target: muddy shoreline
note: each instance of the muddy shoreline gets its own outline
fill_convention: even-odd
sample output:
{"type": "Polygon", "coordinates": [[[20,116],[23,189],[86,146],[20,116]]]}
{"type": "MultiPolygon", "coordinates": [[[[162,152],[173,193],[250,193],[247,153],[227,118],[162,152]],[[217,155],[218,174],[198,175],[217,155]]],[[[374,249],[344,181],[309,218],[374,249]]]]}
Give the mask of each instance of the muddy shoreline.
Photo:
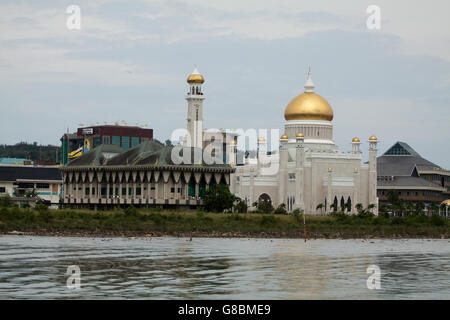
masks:
{"type": "MultiPolygon", "coordinates": [[[[185,231],[185,232],[141,231],[117,231],[113,230],[109,231],[105,230],[92,231],[82,230],[59,230],[55,231],[51,230],[42,229],[29,231],[5,230],[0,231],[0,235],[36,236],[68,237],[113,238],[111,237],[132,238],[161,237],[192,238],[257,238],[290,239],[304,239],[303,231],[296,234],[281,232],[259,232],[251,233],[229,232],[209,232],[195,231],[191,232],[185,231]]],[[[337,232],[336,234],[323,234],[311,233],[307,234],[307,239],[311,240],[314,239],[450,239],[449,235],[443,234],[436,236],[429,236],[405,234],[385,235],[370,235],[372,234],[353,236],[355,235],[348,235],[337,232]]]]}

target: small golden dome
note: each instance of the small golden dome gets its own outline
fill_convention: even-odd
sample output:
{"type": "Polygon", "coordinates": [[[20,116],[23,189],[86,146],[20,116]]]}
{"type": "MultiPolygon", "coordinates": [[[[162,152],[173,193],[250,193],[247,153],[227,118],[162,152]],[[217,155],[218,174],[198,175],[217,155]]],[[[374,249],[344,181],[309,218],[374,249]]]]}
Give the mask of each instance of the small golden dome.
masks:
{"type": "Polygon", "coordinates": [[[260,142],[264,142],[265,141],[264,137],[261,137],[257,140],[260,142]]]}
{"type": "Polygon", "coordinates": [[[237,143],[237,141],[236,140],[232,140],[231,143],[232,145],[236,145],[237,143]]]}
{"type": "Polygon", "coordinates": [[[329,166],[328,171],[331,172],[332,170],[331,166],[330,168],[329,166]]]}
{"type": "Polygon", "coordinates": [[[320,120],[331,121],[333,118],[333,110],[325,99],[319,95],[313,92],[304,92],[293,99],[288,105],[285,110],[284,116],[286,120],[320,120]]]}
{"type": "Polygon", "coordinates": [[[283,134],[280,139],[288,139],[288,136],[285,134],[283,134]]]}
{"type": "Polygon", "coordinates": [[[298,133],[297,133],[296,137],[299,138],[303,138],[304,136],[304,134],[300,132],[298,133]]]}
{"type": "Polygon", "coordinates": [[[354,137],[352,140],[353,143],[358,142],[360,142],[360,139],[358,137],[354,137]]]}
{"type": "Polygon", "coordinates": [[[205,81],[202,75],[198,72],[197,67],[190,76],[187,78],[187,82],[191,84],[192,83],[197,83],[201,84],[205,81]]]}
{"type": "Polygon", "coordinates": [[[377,141],[378,140],[376,136],[372,135],[373,136],[369,137],[369,140],[372,141],[377,141]]]}

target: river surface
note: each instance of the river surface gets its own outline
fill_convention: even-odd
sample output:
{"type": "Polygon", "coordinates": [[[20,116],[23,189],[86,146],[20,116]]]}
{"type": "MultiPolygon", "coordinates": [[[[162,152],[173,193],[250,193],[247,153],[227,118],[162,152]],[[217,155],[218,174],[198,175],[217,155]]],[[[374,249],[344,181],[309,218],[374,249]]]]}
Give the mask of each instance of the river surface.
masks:
{"type": "MultiPolygon", "coordinates": [[[[191,241],[185,238],[107,238],[47,237],[6,235],[0,237],[0,299],[226,299],[450,299],[450,241],[410,239],[396,240],[311,240],[307,242],[297,239],[253,239],[195,238],[191,241]],[[80,289],[68,289],[67,267],[77,265],[80,272],[80,289]],[[372,273],[367,273],[367,269],[371,264],[380,268],[380,289],[368,289],[367,280],[372,273]]],[[[69,285],[77,284],[70,278],[69,285]]]]}

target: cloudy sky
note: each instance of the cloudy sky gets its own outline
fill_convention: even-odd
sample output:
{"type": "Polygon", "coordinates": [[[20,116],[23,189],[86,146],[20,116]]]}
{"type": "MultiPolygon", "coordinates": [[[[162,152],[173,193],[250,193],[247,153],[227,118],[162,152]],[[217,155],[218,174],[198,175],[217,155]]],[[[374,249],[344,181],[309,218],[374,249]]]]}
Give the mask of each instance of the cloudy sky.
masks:
{"type": "Polygon", "coordinates": [[[207,0],[95,0],[42,0],[38,1],[0,0],[0,144],[24,141],[59,145],[59,139],[66,130],[74,131],[80,123],[91,124],[124,120],[129,124],[149,124],[158,139],[166,140],[174,129],[185,127],[187,78],[196,65],[206,79],[203,90],[206,95],[204,117],[207,128],[282,128],[284,109],[291,99],[303,91],[307,71],[310,64],[317,92],[327,99],[334,111],[334,139],[341,149],[349,150],[351,137],[358,136],[364,141],[372,134],[379,136],[381,153],[398,140],[407,142],[423,156],[450,170],[450,18],[450,2],[446,0],[421,1],[377,0],[366,1],[232,0],[223,1],[207,0]],[[65,11],[70,4],[81,7],[81,30],[70,30],[65,26],[69,15],[65,11]],[[381,8],[381,30],[369,30],[365,24],[369,16],[365,9],[372,4],[381,8]]]}

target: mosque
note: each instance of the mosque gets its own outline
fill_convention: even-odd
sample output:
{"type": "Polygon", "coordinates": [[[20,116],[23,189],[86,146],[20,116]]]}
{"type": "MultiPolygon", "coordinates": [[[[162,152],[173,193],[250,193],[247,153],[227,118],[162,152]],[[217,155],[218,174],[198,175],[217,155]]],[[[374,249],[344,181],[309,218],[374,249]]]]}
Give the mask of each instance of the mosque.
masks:
{"type": "MultiPolygon", "coordinates": [[[[266,141],[262,136],[258,140],[257,157],[247,158],[241,166],[231,159],[230,164],[235,167],[235,172],[230,175],[230,190],[237,196],[246,200],[249,206],[260,201],[270,201],[275,207],[284,203],[288,212],[299,209],[312,214],[323,214],[338,210],[356,214],[358,203],[366,208],[370,205],[374,206],[372,213],[378,213],[377,183],[377,137],[372,136],[368,139],[369,149],[369,163],[362,163],[361,140],[357,137],[352,138],[352,150],[346,152],[340,150],[333,140],[333,110],[326,100],[315,92],[315,87],[309,71],[304,92],[296,97],[287,105],[284,115],[285,120],[284,133],[280,139],[279,153],[268,155],[266,141]]],[[[203,76],[196,70],[186,79],[190,86],[190,91],[186,97],[188,104],[187,129],[190,135],[191,145],[200,148],[205,147],[205,131],[202,126],[203,101],[204,97],[200,87],[204,82],[203,76]]],[[[236,146],[237,135],[232,134],[230,146],[236,146]]]]}

